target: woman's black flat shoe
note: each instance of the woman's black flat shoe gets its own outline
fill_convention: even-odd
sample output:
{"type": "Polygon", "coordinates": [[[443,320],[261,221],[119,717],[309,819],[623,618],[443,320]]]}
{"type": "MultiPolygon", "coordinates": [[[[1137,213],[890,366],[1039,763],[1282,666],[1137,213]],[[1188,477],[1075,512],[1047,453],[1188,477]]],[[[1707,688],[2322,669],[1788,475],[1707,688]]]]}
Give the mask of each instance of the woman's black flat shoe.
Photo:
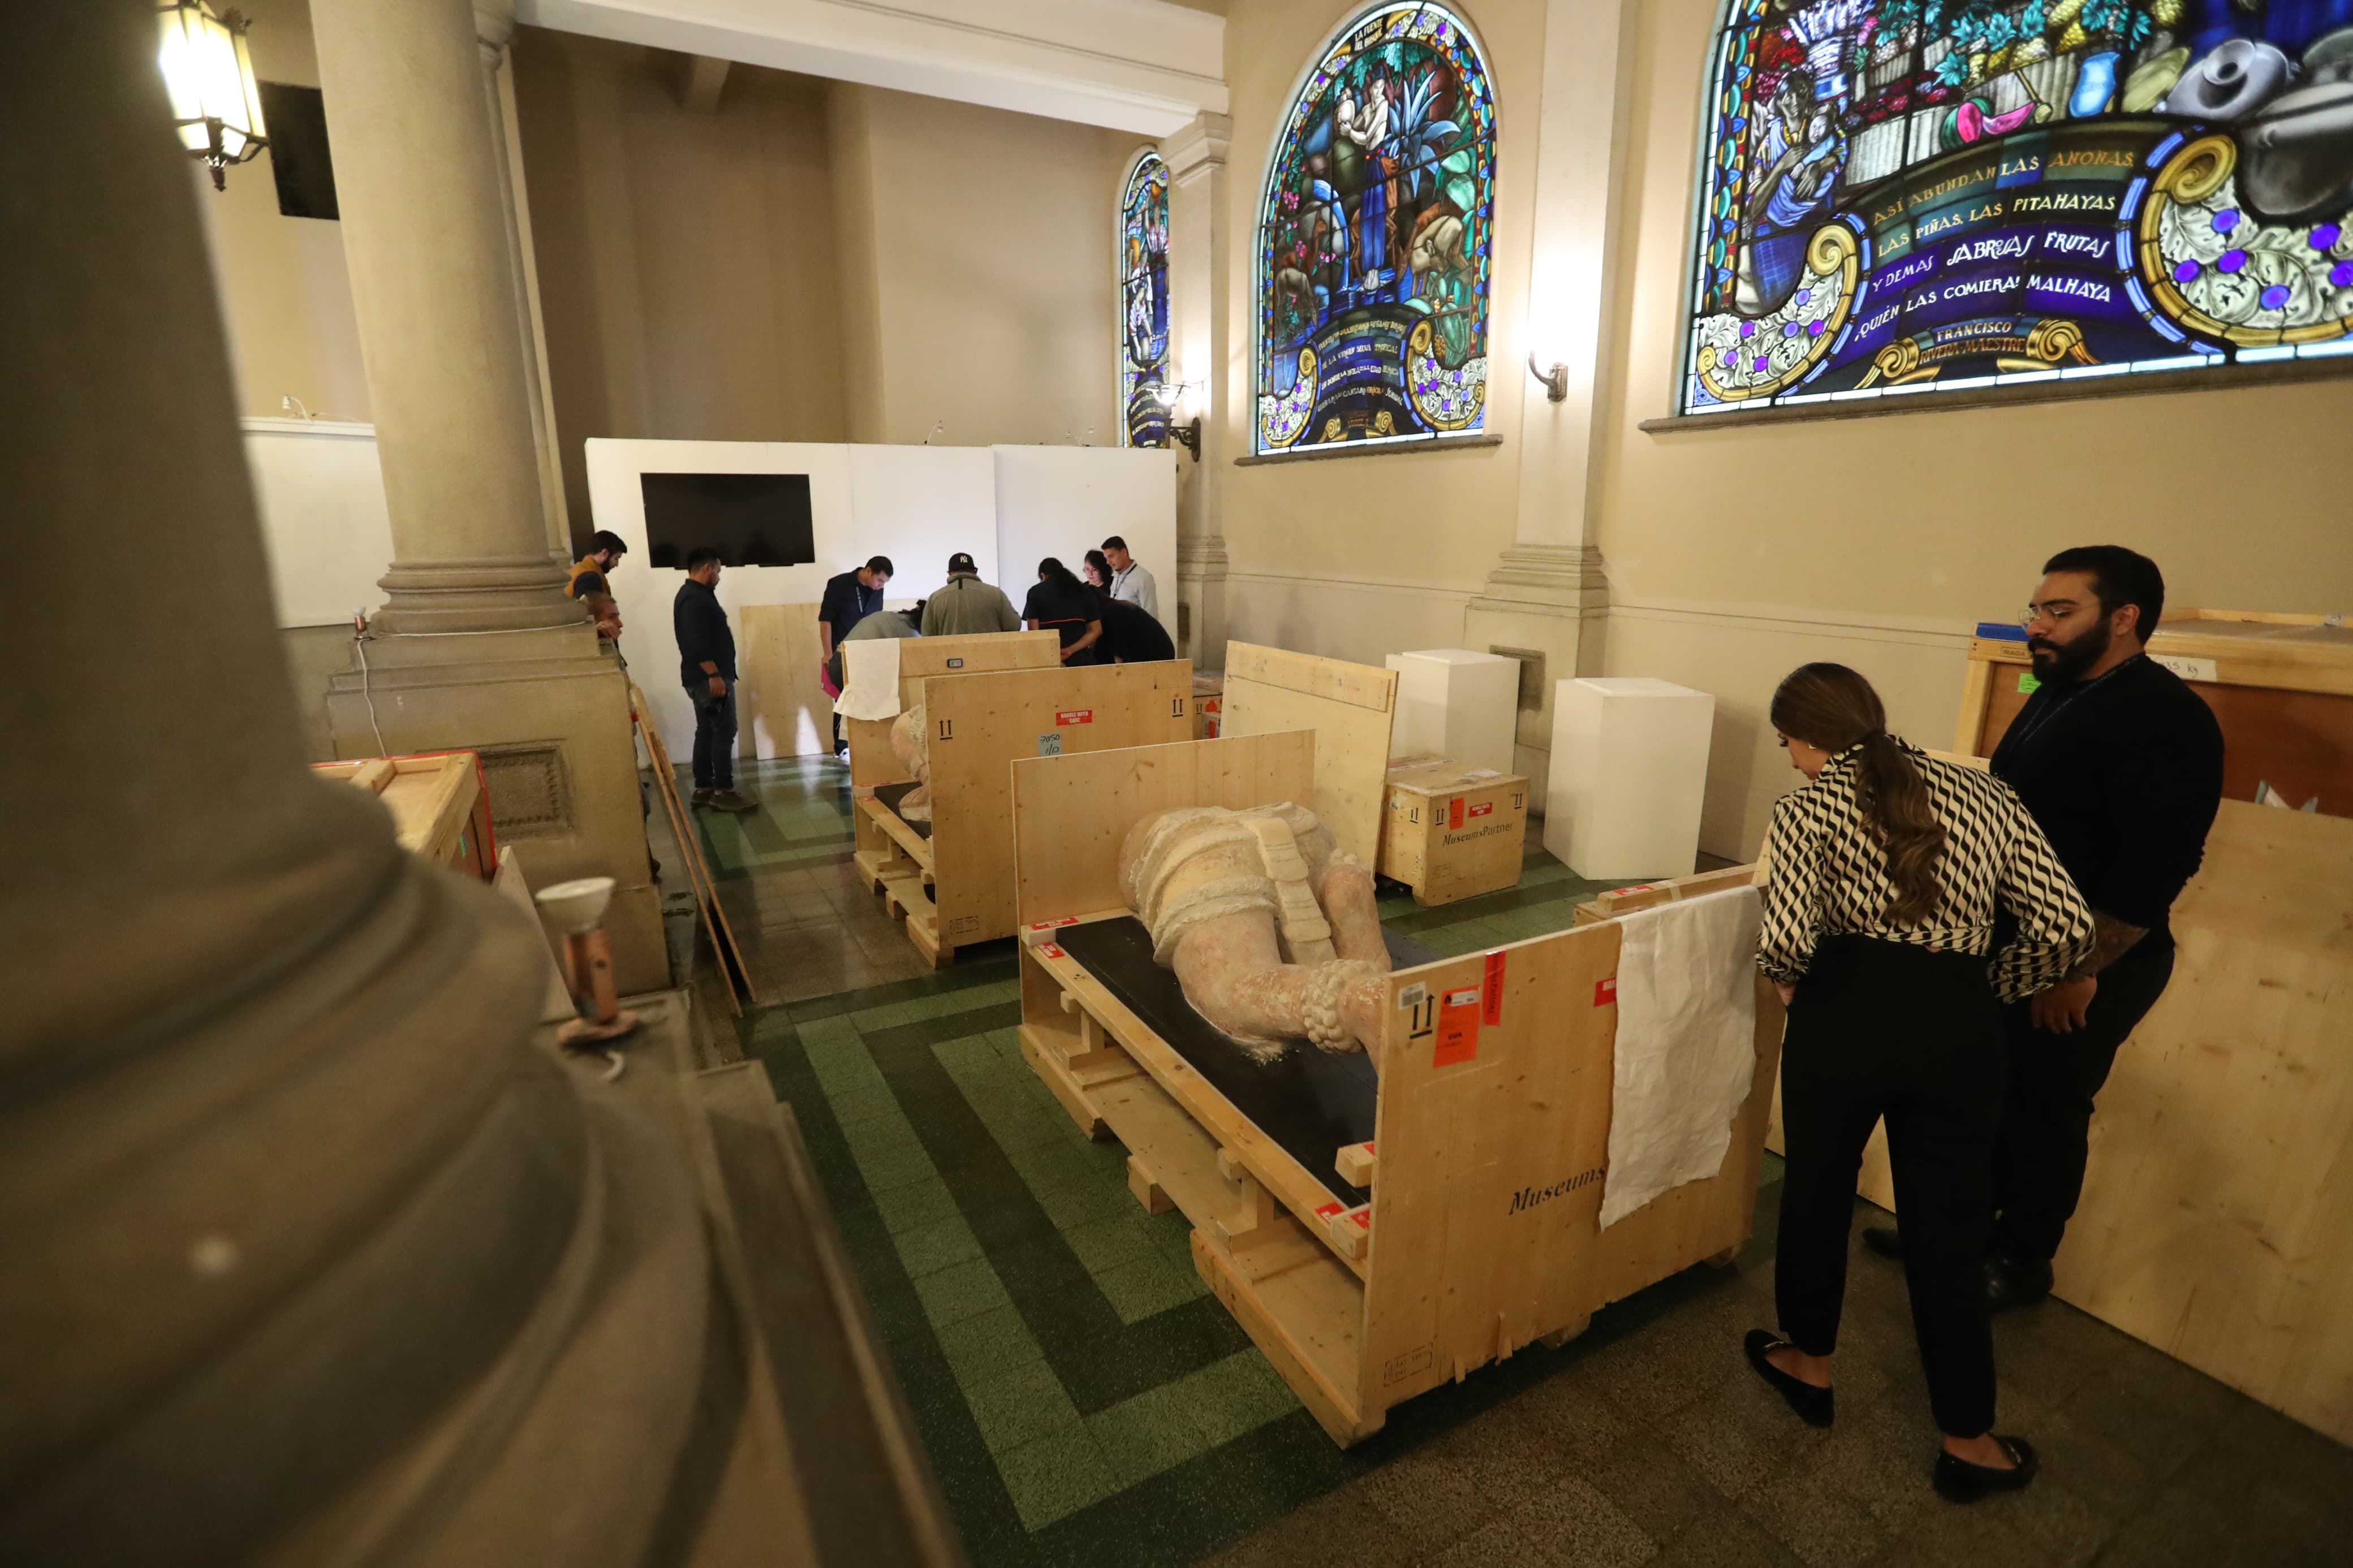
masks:
{"type": "Polygon", "coordinates": [[[1939,1452],[1932,1476],[1936,1492],[1952,1502],[1964,1503],[1975,1502],[1991,1492],[2020,1490],[2029,1485],[2039,1472],[2039,1456],[2023,1437],[1996,1434],[1994,1439],[2007,1450],[2014,1462],[2014,1469],[1979,1466],[1961,1459],[1948,1452],[1939,1452]]]}
{"type": "Polygon", "coordinates": [[[1752,1330],[1746,1337],[1744,1347],[1750,1364],[1809,1426],[1825,1428],[1832,1425],[1834,1415],[1833,1389],[1812,1385],[1774,1366],[1767,1358],[1769,1351],[1789,1344],[1764,1330],[1752,1330]]]}

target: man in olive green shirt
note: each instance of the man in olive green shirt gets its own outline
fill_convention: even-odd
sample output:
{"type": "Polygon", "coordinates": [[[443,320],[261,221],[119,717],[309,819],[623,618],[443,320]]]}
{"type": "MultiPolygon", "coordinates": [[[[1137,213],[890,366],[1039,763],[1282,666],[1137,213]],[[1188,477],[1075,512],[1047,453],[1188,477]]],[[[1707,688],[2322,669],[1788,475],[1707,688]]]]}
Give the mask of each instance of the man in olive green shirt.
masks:
{"type": "Polygon", "coordinates": [[[980,580],[971,555],[960,552],[950,558],[946,585],[928,597],[919,628],[924,637],[1016,631],[1021,629],[1021,619],[1003,591],[980,580]]]}

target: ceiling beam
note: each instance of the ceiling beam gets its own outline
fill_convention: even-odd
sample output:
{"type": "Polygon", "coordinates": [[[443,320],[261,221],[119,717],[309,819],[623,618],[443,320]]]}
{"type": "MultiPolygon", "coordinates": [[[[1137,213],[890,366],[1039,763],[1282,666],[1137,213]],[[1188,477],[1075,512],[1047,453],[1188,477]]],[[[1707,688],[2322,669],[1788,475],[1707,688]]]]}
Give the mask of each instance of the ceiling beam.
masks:
{"type": "Polygon", "coordinates": [[[1113,128],[1148,137],[1168,135],[1203,112],[1224,112],[1223,17],[1156,0],[517,0],[517,19],[531,25],[683,53],[712,61],[756,65],[1113,128]]]}

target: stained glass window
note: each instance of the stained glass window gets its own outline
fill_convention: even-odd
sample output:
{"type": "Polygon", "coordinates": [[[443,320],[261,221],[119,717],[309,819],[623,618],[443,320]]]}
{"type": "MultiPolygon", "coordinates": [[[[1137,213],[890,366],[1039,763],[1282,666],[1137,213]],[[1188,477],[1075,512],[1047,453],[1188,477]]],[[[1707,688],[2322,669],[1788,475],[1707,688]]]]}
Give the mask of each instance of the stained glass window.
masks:
{"type": "Polygon", "coordinates": [[[1699,224],[1679,406],[1685,414],[2326,356],[2353,348],[2353,0],[1731,0],[1710,59],[1699,224]]]}
{"type": "Polygon", "coordinates": [[[1157,153],[1147,151],[1139,155],[1125,184],[1121,203],[1121,310],[1120,389],[1125,445],[1132,447],[1166,447],[1169,384],[1169,301],[1167,265],[1169,171],[1157,153]]]}
{"type": "Polygon", "coordinates": [[[1267,174],[1260,218],[1255,447],[1261,455],[1347,443],[1368,445],[1478,435],[1486,408],[1488,299],[1492,270],[1495,108],[1488,74],[1474,39],[1458,16],[1437,4],[1381,4],[1356,17],[1308,74],[1281,129],[1267,174]]]}

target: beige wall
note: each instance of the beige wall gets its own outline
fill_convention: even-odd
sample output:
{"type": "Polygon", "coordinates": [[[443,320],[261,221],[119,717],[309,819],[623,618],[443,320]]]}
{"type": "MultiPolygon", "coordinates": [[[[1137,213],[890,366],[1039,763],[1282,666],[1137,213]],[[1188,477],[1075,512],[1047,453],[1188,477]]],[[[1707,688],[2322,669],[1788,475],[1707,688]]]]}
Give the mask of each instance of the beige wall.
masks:
{"type": "Polygon", "coordinates": [[[575,537],[592,529],[583,443],[591,437],[828,442],[845,439],[839,307],[829,219],[834,205],[821,81],[744,67],[731,72],[715,113],[692,112],[680,104],[676,56],[522,27],[514,45],[515,95],[566,500],[575,537]]]}
{"type": "MultiPolygon", "coordinates": [[[[268,151],[250,163],[229,170],[226,190],[216,193],[203,166],[190,160],[190,178],[196,184],[219,302],[230,342],[241,416],[286,417],[282,399],[292,396],[315,416],[358,421],[371,418],[339,223],[280,216],[268,151]]],[[[319,80],[305,0],[256,0],[239,6],[254,22],[248,38],[257,76],[265,80],[316,87],[319,80]]]]}
{"type": "Polygon", "coordinates": [[[2002,618],[2025,600],[2043,558],[2070,543],[2124,542],[2158,560],[2175,604],[2306,611],[2353,610],[2353,468],[2342,434],[2353,426],[2353,382],[2233,389],[1648,435],[1637,424],[1668,414],[1684,281],[1698,83],[1715,8],[1713,0],[1651,0],[1641,8],[1628,176],[1630,247],[1620,289],[1627,357],[1610,401],[1601,476],[1602,548],[1613,588],[1606,647],[1609,673],[1656,675],[1715,691],[1720,706],[1703,847],[1726,856],[1754,853],[1769,807],[1791,779],[1764,712],[1775,682],[1797,663],[1822,658],[1852,664],[1880,685],[1895,727],[1933,746],[1951,743],[1968,630],[1978,620],[2002,618]]]}
{"type": "Polygon", "coordinates": [[[1135,139],[1090,127],[931,98],[837,82],[829,119],[838,207],[845,362],[849,367],[850,440],[920,444],[938,425],[944,444],[1114,444],[1113,239],[1118,182],[1135,139]]]}

